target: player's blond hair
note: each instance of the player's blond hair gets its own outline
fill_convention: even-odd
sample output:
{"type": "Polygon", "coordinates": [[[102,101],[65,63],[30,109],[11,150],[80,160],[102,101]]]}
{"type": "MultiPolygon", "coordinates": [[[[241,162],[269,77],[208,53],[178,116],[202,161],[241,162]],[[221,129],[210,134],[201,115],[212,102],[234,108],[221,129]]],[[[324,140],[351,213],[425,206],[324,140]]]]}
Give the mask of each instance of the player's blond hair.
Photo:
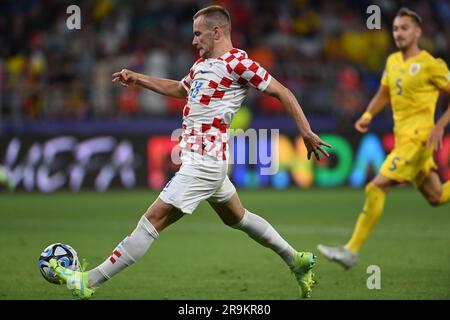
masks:
{"type": "Polygon", "coordinates": [[[399,9],[396,15],[396,17],[402,17],[406,16],[409,17],[415,22],[418,27],[421,27],[422,25],[422,18],[414,11],[406,7],[403,7],[399,9]]]}
{"type": "Polygon", "coordinates": [[[220,27],[226,31],[229,35],[231,32],[231,18],[229,12],[224,7],[217,5],[212,5],[199,10],[193,17],[193,21],[194,20],[203,15],[208,26],[208,27],[212,28],[216,26],[220,27]]]}

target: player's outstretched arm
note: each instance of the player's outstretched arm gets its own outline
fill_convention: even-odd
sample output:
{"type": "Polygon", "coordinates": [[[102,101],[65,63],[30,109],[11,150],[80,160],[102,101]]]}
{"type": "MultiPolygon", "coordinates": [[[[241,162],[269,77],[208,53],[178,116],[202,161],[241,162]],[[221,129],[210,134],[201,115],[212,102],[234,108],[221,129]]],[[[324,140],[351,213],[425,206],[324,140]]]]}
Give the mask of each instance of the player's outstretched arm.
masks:
{"type": "Polygon", "coordinates": [[[163,95],[170,96],[178,98],[185,98],[187,93],[181,85],[179,81],[167,79],[158,78],[134,72],[127,69],[123,69],[119,72],[113,73],[112,78],[112,83],[119,82],[126,87],[135,85],[139,85],[143,87],[163,95]]]}
{"type": "Polygon", "coordinates": [[[330,145],[320,139],[311,129],[308,121],[302,109],[297,100],[291,91],[285,87],[274,78],[272,78],[271,82],[265,90],[264,93],[268,94],[278,99],[284,106],[290,115],[294,120],[298,128],[306,146],[308,159],[310,159],[313,152],[317,160],[320,160],[319,151],[325,156],[329,157],[328,152],[322,148],[322,146],[331,147],[330,145]]]}
{"type": "Polygon", "coordinates": [[[355,122],[355,129],[361,133],[366,133],[373,117],[374,117],[388,104],[390,96],[389,93],[389,89],[387,86],[381,85],[377,92],[371,100],[366,110],[359,119],[355,122]]]}
{"type": "MultiPolygon", "coordinates": [[[[449,104],[446,111],[441,116],[432,130],[428,138],[427,145],[428,147],[432,147],[436,150],[440,149],[441,148],[443,144],[443,140],[444,132],[446,127],[450,122],[450,104],[449,104]]],[[[444,92],[449,96],[450,96],[450,85],[444,92]]]]}

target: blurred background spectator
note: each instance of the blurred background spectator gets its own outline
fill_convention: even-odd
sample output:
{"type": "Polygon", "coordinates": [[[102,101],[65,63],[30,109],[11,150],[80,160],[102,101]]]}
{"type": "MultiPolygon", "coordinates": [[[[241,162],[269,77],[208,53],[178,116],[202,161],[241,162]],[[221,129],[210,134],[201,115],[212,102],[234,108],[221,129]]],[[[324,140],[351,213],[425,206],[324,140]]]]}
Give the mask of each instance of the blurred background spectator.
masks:
{"type": "MultiPolygon", "coordinates": [[[[198,9],[212,3],[204,0],[177,0],[125,1],[113,0],[79,1],[75,2],[81,9],[81,30],[68,30],[66,9],[74,1],[48,0],[6,0],[0,2],[0,121],[11,121],[15,123],[31,119],[78,119],[157,116],[162,117],[179,117],[184,101],[169,98],[138,88],[125,88],[111,83],[111,74],[123,68],[164,78],[182,79],[197,57],[192,48],[192,16],[198,9]]],[[[400,6],[408,6],[419,13],[424,20],[423,48],[450,62],[450,0],[420,1],[400,1],[378,0],[369,1],[299,0],[266,1],[248,0],[222,0],[214,3],[225,6],[231,13],[233,27],[232,36],[234,45],[245,50],[256,60],[293,91],[309,116],[332,117],[338,122],[351,124],[364,109],[377,88],[387,55],[395,50],[391,34],[392,19],[400,6]],[[380,5],[382,16],[382,30],[366,29],[367,7],[372,4],[380,5]]],[[[284,113],[283,106],[275,99],[252,91],[245,103],[253,115],[272,117],[284,113]]]]}

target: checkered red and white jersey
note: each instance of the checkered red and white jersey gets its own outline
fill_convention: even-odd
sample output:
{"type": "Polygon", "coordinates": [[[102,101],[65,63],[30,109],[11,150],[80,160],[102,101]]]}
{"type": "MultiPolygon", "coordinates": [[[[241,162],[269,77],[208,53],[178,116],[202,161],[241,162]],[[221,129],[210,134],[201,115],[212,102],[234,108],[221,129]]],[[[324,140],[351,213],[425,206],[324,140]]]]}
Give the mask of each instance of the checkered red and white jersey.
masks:
{"type": "Polygon", "coordinates": [[[272,78],[270,74],[256,62],[250,59],[245,51],[234,48],[217,59],[198,59],[191,68],[189,73],[180,81],[188,93],[187,102],[183,110],[183,132],[180,144],[181,149],[209,155],[218,160],[227,160],[228,154],[228,137],[227,130],[234,116],[238,112],[250,86],[262,92],[266,89],[272,78]]]}

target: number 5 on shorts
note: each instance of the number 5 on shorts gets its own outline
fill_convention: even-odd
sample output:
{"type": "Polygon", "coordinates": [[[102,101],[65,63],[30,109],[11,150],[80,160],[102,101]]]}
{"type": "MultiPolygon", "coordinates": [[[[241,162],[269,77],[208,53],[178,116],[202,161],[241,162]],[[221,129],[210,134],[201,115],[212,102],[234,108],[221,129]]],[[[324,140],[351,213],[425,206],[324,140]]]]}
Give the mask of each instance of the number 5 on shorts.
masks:
{"type": "Polygon", "coordinates": [[[392,159],[391,164],[393,165],[388,169],[391,171],[395,171],[397,168],[397,161],[401,159],[397,156],[394,156],[392,159]]]}

